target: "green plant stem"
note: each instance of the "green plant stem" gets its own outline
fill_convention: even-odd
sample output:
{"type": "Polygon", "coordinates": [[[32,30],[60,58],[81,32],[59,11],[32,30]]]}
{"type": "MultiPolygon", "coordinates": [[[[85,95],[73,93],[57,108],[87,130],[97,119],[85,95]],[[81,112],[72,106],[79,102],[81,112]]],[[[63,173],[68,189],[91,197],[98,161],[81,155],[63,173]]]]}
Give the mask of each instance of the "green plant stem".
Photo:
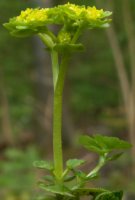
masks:
{"type": "Polygon", "coordinates": [[[73,39],[72,37],[72,42],[73,44],[76,43],[76,42],[78,39],[80,35],[81,31],[81,27],[78,27],[78,28],[75,34],[74,35],[73,39]]]}
{"type": "Polygon", "coordinates": [[[101,168],[105,165],[106,161],[106,157],[105,156],[101,156],[99,160],[99,161],[98,165],[86,176],[89,177],[97,174],[101,168]]]}
{"type": "Polygon", "coordinates": [[[51,53],[52,67],[53,74],[53,78],[54,92],[55,90],[55,89],[58,77],[59,71],[58,55],[58,53],[54,50],[52,50],[51,53]]]}
{"type": "MultiPolygon", "coordinates": [[[[67,63],[68,57],[66,56],[64,56],[61,63],[59,70],[59,74],[58,75],[56,84],[54,90],[54,97],[53,114],[53,146],[54,164],[54,172],[57,180],[61,180],[62,179],[63,169],[63,162],[62,145],[62,136],[61,132],[62,122],[62,97],[64,82],[67,67],[67,63]]],[[[54,63],[55,64],[53,60],[52,63],[54,63]]],[[[53,58],[55,58],[54,56],[53,58]]]]}
{"type": "Polygon", "coordinates": [[[54,45],[54,43],[52,37],[47,34],[43,33],[39,33],[38,35],[42,41],[49,49],[53,49],[54,45]]]}

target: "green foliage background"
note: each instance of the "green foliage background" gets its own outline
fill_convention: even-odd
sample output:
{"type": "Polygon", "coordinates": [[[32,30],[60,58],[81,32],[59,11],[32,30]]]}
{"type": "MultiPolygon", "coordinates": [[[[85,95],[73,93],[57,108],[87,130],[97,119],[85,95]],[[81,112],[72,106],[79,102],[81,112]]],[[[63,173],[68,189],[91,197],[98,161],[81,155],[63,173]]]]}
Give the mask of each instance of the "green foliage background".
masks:
{"type": "Polygon", "coordinates": [[[14,125],[15,129],[20,127],[21,128],[24,126],[29,126],[32,112],[33,97],[32,96],[33,92],[31,76],[28,76],[32,74],[33,67],[32,56],[33,51],[32,50],[32,40],[28,39],[24,39],[20,40],[15,38],[10,37],[9,33],[6,31],[2,25],[5,21],[9,21],[8,20],[11,16],[18,15],[23,8],[24,10],[27,6],[31,6],[31,4],[29,4],[23,1],[22,2],[13,0],[11,5],[11,1],[4,1],[2,0],[0,3],[0,11],[1,15],[0,22],[1,26],[0,37],[0,47],[1,51],[0,58],[0,67],[2,68],[6,92],[9,100],[10,108],[10,113],[12,121],[14,125]]]}

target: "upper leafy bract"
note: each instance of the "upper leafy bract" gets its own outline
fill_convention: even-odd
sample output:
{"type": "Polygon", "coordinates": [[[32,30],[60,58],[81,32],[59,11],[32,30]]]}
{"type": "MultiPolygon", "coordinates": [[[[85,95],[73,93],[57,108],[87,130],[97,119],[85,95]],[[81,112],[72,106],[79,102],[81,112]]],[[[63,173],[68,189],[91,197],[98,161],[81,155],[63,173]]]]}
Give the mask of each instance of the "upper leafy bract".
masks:
{"type": "Polygon", "coordinates": [[[97,134],[98,135],[90,136],[81,136],[80,139],[80,143],[87,149],[91,151],[95,152],[99,154],[102,154],[109,153],[115,150],[121,150],[130,148],[131,146],[128,142],[118,139],[120,138],[115,137],[105,136],[97,134]]]}
{"type": "Polygon", "coordinates": [[[11,18],[8,23],[3,24],[10,32],[13,36],[20,37],[24,37],[40,33],[46,33],[48,30],[47,25],[51,24],[62,25],[66,31],[67,32],[75,32],[78,27],[83,30],[87,28],[102,27],[107,26],[110,20],[107,17],[111,15],[111,12],[96,9],[96,7],[91,7],[81,6],[73,4],[67,3],[68,4],[61,5],[51,8],[34,8],[36,9],[28,8],[22,12],[19,16],[11,18]]]}

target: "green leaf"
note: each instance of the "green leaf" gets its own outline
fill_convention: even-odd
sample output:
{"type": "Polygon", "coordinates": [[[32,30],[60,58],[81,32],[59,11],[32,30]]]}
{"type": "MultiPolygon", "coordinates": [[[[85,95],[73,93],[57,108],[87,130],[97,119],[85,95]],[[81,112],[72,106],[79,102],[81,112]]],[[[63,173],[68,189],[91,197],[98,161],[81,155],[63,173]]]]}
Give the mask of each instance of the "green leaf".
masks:
{"type": "Polygon", "coordinates": [[[87,180],[88,178],[87,179],[87,174],[79,170],[74,170],[75,176],[81,178],[79,179],[87,180]]]}
{"type": "Polygon", "coordinates": [[[52,163],[47,161],[36,161],[32,164],[35,165],[33,166],[41,169],[47,169],[45,170],[53,171],[54,167],[52,163]]]}
{"type": "Polygon", "coordinates": [[[82,146],[89,150],[93,152],[100,153],[98,154],[102,153],[102,149],[101,149],[99,144],[97,143],[95,139],[89,136],[80,136],[79,140],[80,144],[84,145],[82,146]]]}
{"type": "Polygon", "coordinates": [[[59,52],[64,52],[62,51],[71,52],[83,51],[84,50],[84,46],[81,44],[72,44],[64,43],[62,44],[57,44],[54,46],[54,50],[58,51],[59,52]]]}
{"type": "Polygon", "coordinates": [[[91,174],[91,175],[86,177],[86,180],[91,180],[99,178],[99,174],[98,173],[95,173],[91,174]]]}
{"type": "Polygon", "coordinates": [[[32,200],[55,200],[55,197],[45,195],[47,196],[43,197],[45,196],[40,196],[35,199],[35,198],[32,200]]]}
{"type": "Polygon", "coordinates": [[[76,176],[74,175],[70,176],[66,176],[64,179],[64,182],[68,182],[73,180],[76,176]]]}
{"type": "Polygon", "coordinates": [[[80,159],[71,159],[67,161],[66,164],[67,168],[72,169],[73,169],[85,163],[85,161],[80,159]]]}
{"type": "Polygon", "coordinates": [[[119,199],[117,200],[122,200],[123,195],[123,191],[117,191],[115,192],[112,193],[119,199]]]}
{"type": "Polygon", "coordinates": [[[47,191],[47,192],[51,192],[51,193],[63,195],[73,197],[72,193],[71,192],[66,186],[62,185],[58,185],[46,186],[46,185],[42,183],[38,185],[40,186],[39,187],[47,191]]]}
{"type": "Polygon", "coordinates": [[[116,137],[104,136],[98,134],[94,136],[95,140],[99,143],[100,146],[107,149],[111,151],[112,150],[114,149],[119,150],[127,149],[131,147],[131,146],[132,145],[127,142],[116,137]]]}
{"type": "Polygon", "coordinates": [[[123,152],[115,154],[110,157],[107,158],[108,161],[113,161],[117,159],[123,155],[123,152]]]}
{"type": "Polygon", "coordinates": [[[96,196],[97,197],[93,199],[95,200],[118,200],[114,195],[112,192],[105,192],[103,193],[102,193],[96,196]]]}
{"type": "Polygon", "coordinates": [[[28,29],[28,26],[19,25],[15,27],[17,28],[16,29],[20,30],[24,30],[28,29]]]}
{"type": "Polygon", "coordinates": [[[10,33],[12,36],[19,37],[19,38],[28,37],[34,34],[32,30],[26,29],[28,30],[22,29],[24,30],[12,30],[10,33]]]}
{"type": "Polygon", "coordinates": [[[97,196],[99,194],[106,192],[110,192],[109,191],[102,188],[79,188],[78,190],[77,188],[75,192],[74,190],[74,193],[79,195],[80,196],[90,196],[88,195],[97,196]]]}
{"type": "Polygon", "coordinates": [[[47,175],[43,177],[43,179],[49,182],[54,183],[55,182],[54,177],[50,175],[47,175]]]}
{"type": "Polygon", "coordinates": [[[128,142],[121,140],[120,139],[116,137],[112,137],[100,135],[95,135],[93,136],[81,136],[79,140],[82,145],[87,149],[91,151],[95,152],[101,155],[106,153],[110,153],[112,151],[116,150],[120,150],[127,149],[131,147],[131,143],[130,145],[128,142]]]}
{"type": "Polygon", "coordinates": [[[119,191],[121,192],[104,192],[96,196],[95,200],[121,200],[123,195],[123,192],[119,191]]]}
{"type": "Polygon", "coordinates": [[[15,18],[12,19],[8,22],[10,23],[6,23],[2,25],[5,27],[8,31],[9,29],[10,34],[15,37],[24,38],[22,37],[27,37],[40,33],[45,33],[47,29],[45,25],[44,26],[40,24],[36,25],[37,24],[27,24],[17,23],[15,18]]]}
{"type": "Polygon", "coordinates": [[[111,192],[113,191],[106,190],[102,188],[80,188],[75,191],[74,192],[75,196],[77,194],[80,196],[93,196],[93,200],[122,200],[123,192],[121,191],[117,191],[111,192]]]}

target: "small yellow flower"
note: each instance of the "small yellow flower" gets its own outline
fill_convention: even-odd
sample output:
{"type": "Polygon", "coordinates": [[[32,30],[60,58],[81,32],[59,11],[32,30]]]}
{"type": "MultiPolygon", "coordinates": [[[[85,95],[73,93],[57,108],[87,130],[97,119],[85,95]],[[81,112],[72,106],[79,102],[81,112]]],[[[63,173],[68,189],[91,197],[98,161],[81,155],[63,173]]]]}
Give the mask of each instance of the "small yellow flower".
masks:
{"type": "Polygon", "coordinates": [[[73,4],[67,3],[66,5],[70,10],[74,11],[74,12],[78,18],[78,15],[79,17],[81,13],[87,10],[86,9],[84,6],[80,6],[73,4]]]}
{"type": "Polygon", "coordinates": [[[88,7],[87,10],[87,17],[89,20],[93,20],[100,19],[103,15],[104,12],[103,9],[98,10],[98,8],[97,10],[95,6],[93,7],[88,7]]]}

